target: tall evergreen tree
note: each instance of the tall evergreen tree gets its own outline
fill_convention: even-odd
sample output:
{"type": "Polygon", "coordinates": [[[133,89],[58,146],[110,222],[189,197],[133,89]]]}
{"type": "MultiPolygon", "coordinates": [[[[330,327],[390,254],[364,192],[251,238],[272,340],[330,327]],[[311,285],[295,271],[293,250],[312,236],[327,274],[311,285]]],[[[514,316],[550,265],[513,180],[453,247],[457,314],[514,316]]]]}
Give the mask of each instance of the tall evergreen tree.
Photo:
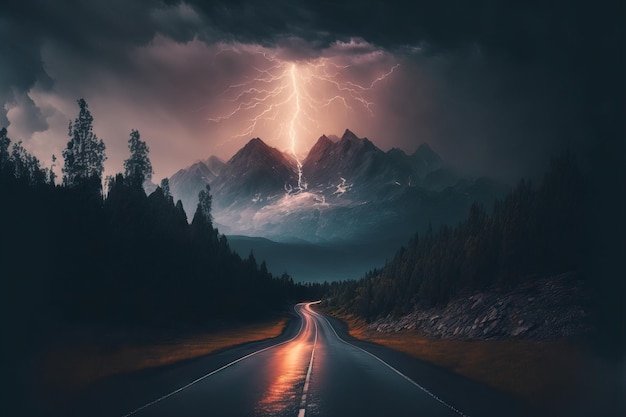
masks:
{"type": "Polygon", "coordinates": [[[68,186],[78,186],[88,182],[100,183],[104,169],[103,163],[107,159],[105,153],[105,145],[103,141],[97,137],[93,131],[93,118],[84,99],[78,99],[78,104],[80,109],[79,114],[73,124],[70,120],[68,134],[71,139],[68,143],[66,148],[62,153],[65,161],[65,165],[63,169],[64,177],[64,184],[68,186]],[[94,182],[94,178],[98,180],[94,182]]]}
{"type": "Polygon", "coordinates": [[[169,180],[167,177],[166,177],[161,180],[160,185],[161,188],[165,197],[172,197],[169,180]]]}
{"type": "Polygon", "coordinates": [[[55,172],[54,171],[55,166],[56,168],[56,163],[57,159],[56,155],[53,154],[52,157],[52,162],[49,173],[49,181],[52,186],[55,186],[57,176],[55,172]]]}
{"type": "Polygon", "coordinates": [[[212,198],[210,190],[210,184],[206,184],[205,190],[201,190],[199,194],[199,200],[197,210],[199,212],[203,215],[204,219],[208,224],[212,224],[212,217],[211,213],[212,207],[212,198]]]}
{"type": "Polygon", "coordinates": [[[566,272],[583,270],[588,244],[585,240],[585,200],[589,190],[571,155],[565,154],[553,161],[538,190],[534,189],[528,181],[522,181],[501,201],[497,201],[490,215],[481,205],[473,204],[466,220],[455,227],[442,226],[436,234],[431,226],[425,235],[411,240],[407,249],[401,248],[382,270],[374,270],[357,282],[336,283],[332,295],[333,304],[370,320],[388,314],[405,314],[417,306],[443,305],[453,297],[468,291],[482,291],[491,287],[509,288],[534,279],[566,272]]]}
{"type": "Polygon", "coordinates": [[[142,187],[144,182],[152,178],[153,171],[151,162],[148,156],[150,150],[146,143],[140,139],[140,133],[136,130],[132,130],[130,134],[130,138],[128,142],[129,149],[131,153],[130,157],[124,161],[125,177],[131,186],[142,187]]]}
{"type": "Polygon", "coordinates": [[[10,156],[9,150],[9,146],[11,142],[7,135],[7,129],[3,127],[0,131],[0,171],[5,167],[9,160],[10,156]]]}
{"type": "Polygon", "coordinates": [[[23,146],[21,141],[13,144],[10,160],[14,169],[14,174],[15,178],[24,180],[32,184],[39,183],[43,183],[45,180],[45,175],[43,171],[40,167],[40,163],[38,159],[27,151],[23,146]]]}
{"type": "Polygon", "coordinates": [[[184,220],[186,223],[188,221],[187,216],[182,204],[181,200],[178,200],[176,203],[175,207],[179,214],[181,219],[185,219],[184,220]]]}

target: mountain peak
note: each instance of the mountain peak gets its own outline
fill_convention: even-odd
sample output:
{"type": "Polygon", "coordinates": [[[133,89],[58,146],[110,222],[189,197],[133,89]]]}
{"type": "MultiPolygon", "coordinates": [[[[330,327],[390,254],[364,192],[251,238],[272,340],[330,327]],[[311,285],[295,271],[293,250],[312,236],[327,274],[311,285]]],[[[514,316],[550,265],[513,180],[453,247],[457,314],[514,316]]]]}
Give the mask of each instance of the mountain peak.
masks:
{"type": "Polygon", "coordinates": [[[412,159],[422,166],[426,167],[430,170],[440,167],[442,163],[441,157],[427,144],[423,142],[418,148],[411,156],[412,159]]]}
{"type": "Polygon", "coordinates": [[[329,139],[326,135],[322,135],[315,144],[309,151],[304,163],[306,164],[307,162],[315,164],[320,160],[321,160],[329,148],[331,148],[335,143],[329,139]]]}
{"type": "Polygon", "coordinates": [[[259,138],[253,138],[233,156],[229,162],[238,160],[242,159],[257,158],[263,155],[273,154],[275,152],[279,152],[265,143],[264,141],[259,138]]]}
{"type": "Polygon", "coordinates": [[[273,196],[285,194],[285,184],[294,184],[297,180],[292,164],[288,157],[277,149],[269,146],[259,138],[253,138],[228,161],[221,174],[212,185],[215,196],[220,195],[219,204],[223,207],[228,207],[234,204],[244,204],[257,194],[265,196],[273,196]]]}
{"type": "Polygon", "coordinates": [[[214,180],[217,176],[206,164],[204,161],[196,161],[191,165],[185,168],[178,171],[170,177],[170,186],[175,183],[183,182],[192,177],[204,178],[207,183],[210,181],[214,180]]]}
{"type": "Polygon", "coordinates": [[[204,161],[206,162],[204,163],[210,163],[214,162],[225,163],[222,159],[214,155],[212,155],[204,161]]]}
{"type": "Polygon", "coordinates": [[[210,156],[210,157],[203,161],[207,167],[217,175],[219,175],[224,167],[225,166],[225,162],[221,159],[215,156],[210,156]]]}
{"type": "Polygon", "coordinates": [[[317,147],[321,147],[325,148],[332,145],[333,143],[334,142],[325,135],[322,135],[318,140],[315,145],[311,148],[311,150],[317,147]]]}
{"type": "Polygon", "coordinates": [[[349,148],[353,150],[349,152],[357,152],[380,151],[370,140],[365,137],[361,139],[348,129],[346,129],[339,142],[337,142],[338,149],[341,149],[343,153],[348,152],[349,148]]]}
{"type": "Polygon", "coordinates": [[[265,148],[269,147],[263,140],[257,137],[258,138],[252,138],[244,147],[244,149],[248,147],[257,148],[262,147],[260,148],[265,148]]]}
{"type": "Polygon", "coordinates": [[[396,158],[400,158],[405,157],[407,156],[405,152],[402,149],[393,147],[388,151],[387,152],[388,155],[393,157],[396,158]]]}
{"type": "Polygon", "coordinates": [[[430,147],[428,143],[422,143],[418,148],[416,152],[433,152],[431,147],[430,147]]]}
{"type": "Polygon", "coordinates": [[[422,143],[418,148],[413,154],[413,157],[421,158],[421,159],[433,161],[437,161],[441,159],[438,154],[434,151],[432,149],[427,143],[422,143]]]}
{"type": "Polygon", "coordinates": [[[197,160],[199,161],[196,161],[192,164],[185,169],[198,169],[207,168],[206,163],[203,161],[197,160]]]}
{"type": "Polygon", "coordinates": [[[359,139],[353,132],[348,129],[346,129],[341,138],[341,141],[346,141],[359,140],[359,139]]]}

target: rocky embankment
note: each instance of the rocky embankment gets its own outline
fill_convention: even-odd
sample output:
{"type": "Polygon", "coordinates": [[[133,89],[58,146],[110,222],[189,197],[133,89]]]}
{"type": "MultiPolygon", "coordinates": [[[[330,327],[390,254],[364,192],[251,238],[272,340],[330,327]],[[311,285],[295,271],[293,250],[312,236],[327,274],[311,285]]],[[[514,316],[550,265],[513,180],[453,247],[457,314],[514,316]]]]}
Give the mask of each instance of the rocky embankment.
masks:
{"type": "Polygon", "coordinates": [[[423,336],[432,338],[485,339],[525,338],[532,339],[549,339],[584,335],[591,330],[589,313],[588,298],[585,294],[582,283],[576,274],[568,273],[541,279],[534,279],[512,290],[504,291],[496,290],[469,295],[451,300],[445,307],[437,307],[426,309],[417,309],[405,316],[398,318],[387,317],[370,323],[368,329],[384,333],[412,330],[423,336]]]}

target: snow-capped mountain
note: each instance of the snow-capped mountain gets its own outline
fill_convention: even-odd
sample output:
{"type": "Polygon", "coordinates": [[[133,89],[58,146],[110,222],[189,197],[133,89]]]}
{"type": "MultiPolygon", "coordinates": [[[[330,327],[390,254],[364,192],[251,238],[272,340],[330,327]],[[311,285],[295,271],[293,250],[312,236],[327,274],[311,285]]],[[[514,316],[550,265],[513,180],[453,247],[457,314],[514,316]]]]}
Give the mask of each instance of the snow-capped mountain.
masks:
{"type": "Polygon", "coordinates": [[[341,138],[321,136],[302,162],[302,174],[307,187],[298,188],[298,172],[295,158],[269,146],[258,138],[252,139],[226,163],[220,163],[210,168],[205,160],[176,173],[169,182],[175,199],[181,199],[190,219],[197,201],[197,194],[207,183],[211,185],[215,222],[222,233],[264,237],[276,240],[335,241],[406,238],[418,230],[425,230],[431,222],[435,227],[441,224],[457,222],[465,216],[470,205],[475,201],[489,204],[504,192],[504,188],[486,179],[476,180],[462,178],[444,164],[440,157],[425,143],[409,156],[399,148],[383,152],[366,138],[361,139],[347,129],[341,138]]]}
{"type": "Polygon", "coordinates": [[[253,138],[229,160],[222,169],[220,176],[211,183],[212,192],[214,197],[214,204],[216,208],[227,208],[231,206],[238,206],[247,204],[251,202],[269,201],[285,193],[285,188],[297,182],[297,176],[295,162],[293,158],[266,144],[259,138],[253,138]]]}

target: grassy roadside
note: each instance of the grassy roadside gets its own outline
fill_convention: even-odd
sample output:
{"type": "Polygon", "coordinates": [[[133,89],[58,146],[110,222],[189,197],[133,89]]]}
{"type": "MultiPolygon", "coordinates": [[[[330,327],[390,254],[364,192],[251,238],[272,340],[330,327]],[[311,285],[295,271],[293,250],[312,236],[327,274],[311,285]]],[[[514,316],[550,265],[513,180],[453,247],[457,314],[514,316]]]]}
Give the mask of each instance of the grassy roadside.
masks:
{"type": "Polygon", "coordinates": [[[496,389],[507,392],[521,399],[535,409],[548,414],[557,411],[567,401],[578,394],[580,389],[580,380],[584,373],[584,356],[582,348],[566,340],[544,341],[536,341],[519,339],[501,340],[475,340],[471,341],[452,339],[428,339],[409,331],[385,334],[368,330],[364,320],[352,316],[327,312],[347,324],[351,337],[379,344],[408,354],[414,357],[443,367],[474,380],[480,381],[496,389]]]}
{"type": "Polygon", "coordinates": [[[240,344],[279,336],[283,332],[288,320],[285,316],[252,324],[245,324],[232,328],[208,333],[174,337],[159,341],[132,341],[107,344],[94,342],[69,345],[53,348],[42,355],[37,362],[36,371],[41,401],[51,407],[68,402],[84,388],[102,378],[160,366],[198,357],[240,344]]]}

